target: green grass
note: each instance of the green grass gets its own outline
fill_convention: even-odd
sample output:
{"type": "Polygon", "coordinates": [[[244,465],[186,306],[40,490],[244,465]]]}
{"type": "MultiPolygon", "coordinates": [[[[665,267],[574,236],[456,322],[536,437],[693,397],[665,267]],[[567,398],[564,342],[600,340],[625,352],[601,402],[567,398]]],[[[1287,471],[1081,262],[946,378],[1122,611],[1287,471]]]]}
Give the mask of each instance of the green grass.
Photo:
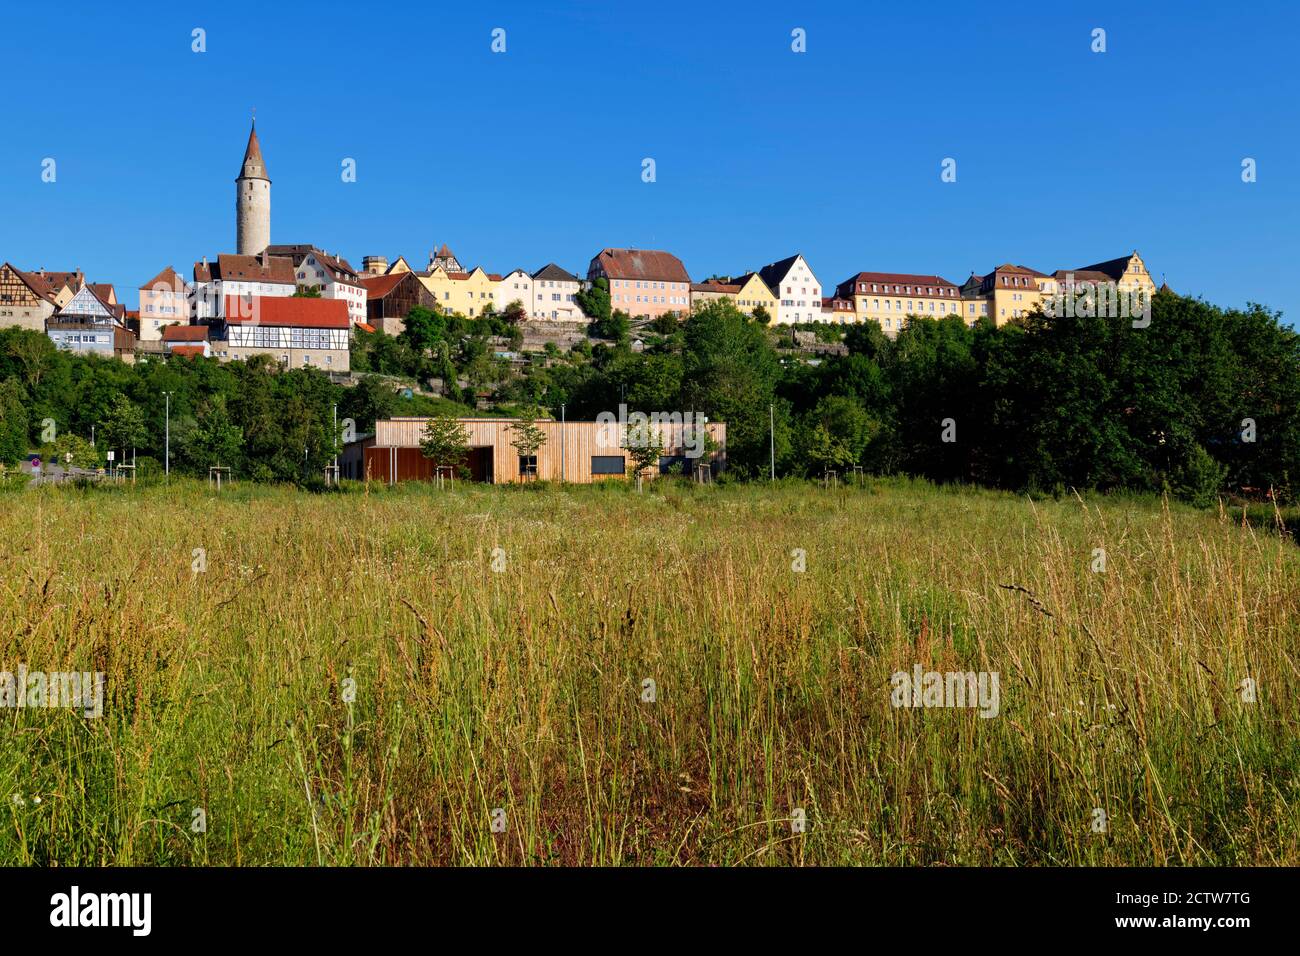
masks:
{"type": "Polygon", "coordinates": [[[4,489],[0,503],[0,668],[104,670],[109,685],[102,719],[56,710],[0,710],[0,863],[49,865],[766,864],[1085,865],[1300,864],[1300,555],[1291,539],[1229,513],[1200,512],[1147,499],[1046,500],[896,481],[828,491],[811,485],[591,487],[360,487],[321,496],[239,483],[217,497],[200,484],[175,480],[170,487],[4,489]],[[918,663],[933,669],[998,672],[1001,713],[983,720],[973,710],[892,708],[890,675],[918,663]],[[1245,704],[1236,686],[1248,675],[1258,683],[1258,701],[1245,704]],[[806,810],[807,832],[791,833],[792,809],[806,810]],[[1091,572],[1093,548],[1106,549],[1106,573],[1091,572]],[[491,832],[492,809],[506,810],[506,832],[491,832]],[[191,572],[194,548],[206,551],[207,572],[191,572]],[[792,572],[792,549],[806,551],[807,571],[792,572]],[[1094,808],[1107,813],[1107,833],[1092,832],[1094,808]],[[192,832],[195,807],[206,813],[206,833],[192,832]],[[655,681],[656,701],[641,701],[644,679],[655,681]],[[505,551],[505,571],[492,571],[493,548],[505,551]]]}

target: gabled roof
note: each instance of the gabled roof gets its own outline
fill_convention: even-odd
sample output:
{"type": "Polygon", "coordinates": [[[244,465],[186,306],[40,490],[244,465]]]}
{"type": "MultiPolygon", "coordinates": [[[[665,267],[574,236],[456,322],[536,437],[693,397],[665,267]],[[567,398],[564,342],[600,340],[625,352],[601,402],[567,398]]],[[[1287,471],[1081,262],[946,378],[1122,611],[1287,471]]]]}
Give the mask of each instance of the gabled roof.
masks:
{"type": "Polygon", "coordinates": [[[178,345],[170,348],[170,354],[187,358],[204,357],[205,347],[202,345],[178,345]]]}
{"type": "Polygon", "coordinates": [[[367,298],[371,300],[382,299],[396,289],[407,276],[413,276],[413,273],[402,272],[394,274],[391,273],[377,276],[362,277],[359,282],[367,291],[367,298]]]}
{"type": "Polygon", "coordinates": [[[269,256],[284,256],[290,258],[295,268],[299,267],[310,255],[336,280],[356,284],[360,274],[344,258],[330,254],[310,244],[272,244],[265,249],[269,256]]]}
{"type": "Polygon", "coordinates": [[[207,341],[209,337],[209,327],[202,325],[170,325],[163,329],[162,341],[167,342],[198,342],[207,341]]]}
{"type": "Polygon", "coordinates": [[[260,296],[225,296],[225,322],[234,325],[253,325],[285,327],[348,329],[350,325],[346,300],[298,297],[260,296]]]}
{"type": "Polygon", "coordinates": [[[32,273],[25,273],[6,261],[1,267],[6,267],[26,285],[36,296],[53,304],[54,300],[55,288],[45,279],[38,274],[32,273]]]}
{"type": "Polygon", "coordinates": [[[141,287],[141,291],[158,291],[162,290],[169,291],[183,292],[185,288],[185,282],[170,265],[141,287]]]}
{"type": "Polygon", "coordinates": [[[531,275],[534,279],[538,279],[550,281],[559,281],[576,283],[581,281],[578,277],[571,274],[566,271],[552,261],[531,275]]]}
{"type": "Polygon", "coordinates": [[[606,276],[619,279],[647,280],[681,282],[689,284],[690,278],[682,262],[675,256],[665,251],[612,248],[605,248],[593,259],[592,267],[598,263],[606,276]]]}
{"type": "Polygon", "coordinates": [[[116,303],[116,296],[113,284],[109,283],[92,283],[90,285],[94,292],[105,304],[112,305],[116,303]]]}
{"type": "Polygon", "coordinates": [[[294,285],[295,281],[293,263],[289,257],[267,255],[267,265],[262,265],[262,256],[220,254],[215,263],[209,262],[205,267],[201,262],[194,265],[195,281],[251,281],[294,285]]]}
{"type": "Polygon", "coordinates": [[[105,301],[96,292],[93,286],[86,285],[58,312],[60,316],[120,317],[119,311],[111,304],[105,301]]]}
{"type": "Polygon", "coordinates": [[[1007,273],[1027,275],[1040,278],[1047,278],[1046,274],[1023,265],[1017,265],[1009,263],[1005,263],[993,269],[990,274],[1001,273],[1007,273]]]}
{"type": "Polygon", "coordinates": [[[1074,270],[1076,275],[1082,272],[1096,272],[1104,274],[1109,280],[1119,281],[1127,269],[1130,262],[1135,253],[1103,262],[1085,266],[1080,269],[1074,270]]]}
{"type": "Polygon", "coordinates": [[[742,286],[737,284],[714,282],[706,282],[702,283],[691,283],[691,292],[731,294],[738,294],[742,286]]]}
{"type": "Polygon", "coordinates": [[[768,286],[774,290],[779,289],[780,283],[790,271],[797,260],[801,258],[801,254],[796,254],[768,265],[759,270],[759,275],[768,286]]]}
{"type": "Polygon", "coordinates": [[[769,294],[773,294],[771,289],[757,272],[749,272],[737,277],[732,277],[729,283],[737,286],[742,290],[753,279],[755,279],[764,285],[769,294]]]}

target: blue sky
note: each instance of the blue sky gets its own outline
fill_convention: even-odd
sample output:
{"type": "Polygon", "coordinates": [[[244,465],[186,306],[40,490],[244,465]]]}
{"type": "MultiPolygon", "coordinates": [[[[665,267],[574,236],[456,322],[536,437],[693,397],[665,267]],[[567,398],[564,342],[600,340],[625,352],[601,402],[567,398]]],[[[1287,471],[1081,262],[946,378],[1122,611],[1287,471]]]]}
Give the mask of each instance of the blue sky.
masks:
{"type": "Polygon", "coordinates": [[[0,258],[27,269],[83,269],[93,281],[112,281],[132,308],[137,287],[169,263],[188,276],[195,259],[234,250],[234,188],[253,106],[273,186],[272,241],[309,242],[349,257],[404,254],[419,269],[429,249],[447,241],[463,262],[497,272],[554,261],[579,274],[602,246],[665,248],[681,256],[693,278],[750,270],[800,250],[827,288],[860,270],[936,273],[956,282],[1008,260],[1052,272],[1140,250],[1157,279],[1226,307],[1261,301],[1293,322],[1300,313],[1295,264],[1300,251],[1299,80],[1293,62],[1300,10],[1293,2],[775,4],[745,3],[260,4],[117,4],[8,5],[0,38],[9,133],[0,160],[0,258]],[[957,183],[940,182],[941,161],[957,160],[957,183]],[[1244,157],[1257,160],[1258,182],[1241,183],[1244,157]],[[506,54],[491,53],[491,30],[506,29],[506,54]],[[1107,53],[1090,52],[1095,27],[1107,30],[1107,53]],[[195,27],[206,29],[207,53],[190,51],[195,27]],[[57,161],[57,182],[40,182],[45,157],[57,161]],[[790,51],[794,28],[806,30],[807,53],[790,51]],[[356,159],[357,182],[341,181],[343,159],[356,159]],[[656,161],[657,182],[640,180],[645,157],[656,161]]]}

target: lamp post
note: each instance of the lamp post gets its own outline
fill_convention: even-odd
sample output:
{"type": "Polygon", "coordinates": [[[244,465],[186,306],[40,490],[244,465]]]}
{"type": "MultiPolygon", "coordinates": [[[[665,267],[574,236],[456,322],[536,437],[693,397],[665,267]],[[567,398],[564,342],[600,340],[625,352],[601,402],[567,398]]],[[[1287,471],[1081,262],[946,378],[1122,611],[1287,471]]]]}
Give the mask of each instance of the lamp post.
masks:
{"type": "Polygon", "coordinates": [[[560,436],[561,458],[561,472],[560,481],[565,482],[566,468],[565,462],[566,460],[566,430],[565,425],[566,421],[565,412],[566,406],[562,402],[561,409],[561,424],[562,426],[560,436]]]}
{"type": "Polygon", "coordinates": [[[165,391],[165,479],[169,481],[170,438],[169,426],[170,410],[170,391],[165,391]]]}
{"type": "Polygon", "coordinates": [[[774,404],[769,404],[769,424],[770,446],[770,480],[774,483],[775,477],[774,436],[774,404]]]}

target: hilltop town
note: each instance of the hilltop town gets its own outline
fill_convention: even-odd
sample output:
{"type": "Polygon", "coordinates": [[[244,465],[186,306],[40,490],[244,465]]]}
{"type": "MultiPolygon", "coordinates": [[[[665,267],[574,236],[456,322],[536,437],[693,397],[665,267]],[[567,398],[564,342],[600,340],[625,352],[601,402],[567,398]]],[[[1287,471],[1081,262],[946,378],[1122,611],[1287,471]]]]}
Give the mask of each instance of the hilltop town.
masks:
{"type": "Polygon", "coordinates": [[[80,270],[21,269],[9,261],[0,266],[0,328],[14,326],[45,333],[59,349],[132,362],[171,355],[237,360],[264,353],[284,366],[344,374],[351,370],[351,347],[358,333],[398,336],[414,308],[475,319],[498,315],[547,337],[546,328],[580,327],[602,318],[601,309],[637,324],[685,316],[703,304],[723,299],[766,325],[792,327],[876,323],[886,336],[895,337],[912,317],[961,317],[969,326],[990,319],[998,325],[1030,314],[1048,298],[1087,284],[1150,296],[1156,289],[1147,266],[1138,252],[1087,265],[1048,272],[1006,262],[959,284],[936,274],[864,270],[828,287],[801,253],[795,253],[737,276],[711,274],[695,282],[679,257],[665,250],[604,248],[595,253],[582,277],[551,261],[538,268],[493,272],[481,265],[465,265],[445,242],[416,270],[404,256],[365,255],[358,270],[342,254],[307,243],[272,243],[270,174],[254,124],[236,181],[236,250],[199,258],[185,277],[170,264],[139,285],[139,308],[129,311],[112,281],[92,281],[80,270]]]}

